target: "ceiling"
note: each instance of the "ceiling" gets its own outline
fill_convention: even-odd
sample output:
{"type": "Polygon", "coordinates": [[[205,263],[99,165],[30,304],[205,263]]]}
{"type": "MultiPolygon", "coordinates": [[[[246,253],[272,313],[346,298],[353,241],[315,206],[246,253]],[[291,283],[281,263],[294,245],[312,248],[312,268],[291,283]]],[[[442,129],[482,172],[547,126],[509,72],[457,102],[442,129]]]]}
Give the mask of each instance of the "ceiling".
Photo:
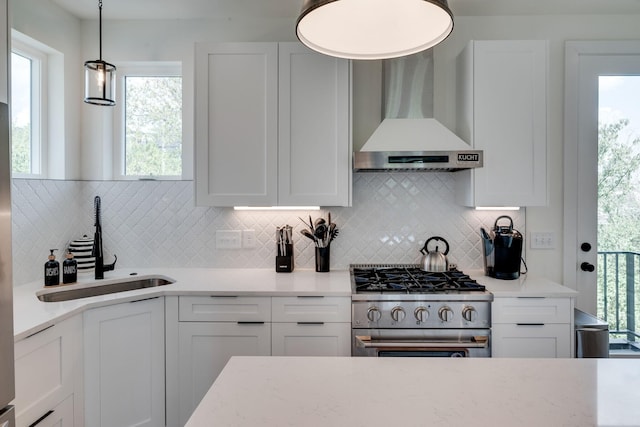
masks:
{"type": "MultiPolygon", "coordinates": [[[[262,16],[272,18],[291,18],[295,19],[300,10],[303,0],[103,0],[103,19],[184,19],[247,16],[262,16]]],[[[454,15],[465,16],[498,15],[534,15],[627,14],[631,13],[640,14],[640,0],[448,0],[449,5],[454,15]]],[[[98,0],[42,0],[52,1],[82,19],[97,19],[98,11],[98,0]]]]}

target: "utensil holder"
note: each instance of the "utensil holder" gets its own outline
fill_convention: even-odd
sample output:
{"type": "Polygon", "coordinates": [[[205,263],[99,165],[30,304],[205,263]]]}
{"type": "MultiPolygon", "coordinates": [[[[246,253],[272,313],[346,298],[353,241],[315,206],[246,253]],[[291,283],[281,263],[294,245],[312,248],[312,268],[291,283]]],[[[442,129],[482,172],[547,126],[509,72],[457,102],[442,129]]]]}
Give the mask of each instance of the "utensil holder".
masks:
{"type": "Polygon", "coordinates": [[[315,247],[315,268],[316,272],[330,272],[330,246],[325,247],[315,247]]]}

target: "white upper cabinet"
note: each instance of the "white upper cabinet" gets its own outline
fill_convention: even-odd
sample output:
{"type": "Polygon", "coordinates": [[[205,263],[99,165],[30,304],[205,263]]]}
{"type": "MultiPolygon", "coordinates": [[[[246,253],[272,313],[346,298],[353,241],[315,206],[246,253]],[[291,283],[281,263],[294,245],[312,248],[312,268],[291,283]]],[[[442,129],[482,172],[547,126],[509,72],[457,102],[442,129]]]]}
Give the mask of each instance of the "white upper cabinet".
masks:
{"type": "Polygon", "coordinates": [[[196,204],[204,206],[254,206],[297,205],[348,206],[350,202],[351,164],[350,109],[350,65],[348,61],[317,54],[298,43],[220,43],[222,44],[196,44],[196,204]]]}
{"type": "Polygon", "coordinates": [[[497,41],[471,41],[458,58],[457,134],[474,148],[484,150],[484,166],[478,169],[456,172],[457,182],[456,195],[458,203],[467,206],[543,206],[547,204],[547,73],[548,43],[544,41],[501,40],[497,41]]]}
{"type": "Polygon", "coordinates": [[[348,61],[315,53],[299,43],[279,43],[279,91],[278,204],[283,205],[301,205],[346,206],[350,205],[351,155],[350,110],[350,65],[348,61]]]}
{"type": "Polygon", "coordinates": [[[277,44],[261,43],[226,43],[222,44],[197,44],[195,59],[196,84],[195,97],[196,102],[195,131],[196,205],[225,206],[256,204],[268,206],[277,204],[277,146],[278,140],[277,117],[278,98],[277,93],[277,44]]]}

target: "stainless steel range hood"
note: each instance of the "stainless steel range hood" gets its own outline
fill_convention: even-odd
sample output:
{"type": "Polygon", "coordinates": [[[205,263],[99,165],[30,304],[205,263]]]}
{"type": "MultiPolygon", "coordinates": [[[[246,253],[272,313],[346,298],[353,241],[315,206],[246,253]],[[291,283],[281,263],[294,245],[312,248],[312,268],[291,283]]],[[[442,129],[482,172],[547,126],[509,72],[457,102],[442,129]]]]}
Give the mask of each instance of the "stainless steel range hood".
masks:
{"type": "Polygon", "coordinates": [[[483,166],[483,154],[481,150],[473,150],[470,146],[433,118],[413,119],[384,119],[380,125],[359,152],[354,152],[354,171],[455,171],[483,166]]]}
{"type": "Polygon", "coordinates": [[[402,58],[383,61],[383,120],[361,149],[353,154],[353,170],[357,172],[402,171],[453,171],[481,167],[483,163],[483,154],[481,150],[474,150],[464,141],[439,122],[433,118],[433,64],[431,50],[402,58]]]}

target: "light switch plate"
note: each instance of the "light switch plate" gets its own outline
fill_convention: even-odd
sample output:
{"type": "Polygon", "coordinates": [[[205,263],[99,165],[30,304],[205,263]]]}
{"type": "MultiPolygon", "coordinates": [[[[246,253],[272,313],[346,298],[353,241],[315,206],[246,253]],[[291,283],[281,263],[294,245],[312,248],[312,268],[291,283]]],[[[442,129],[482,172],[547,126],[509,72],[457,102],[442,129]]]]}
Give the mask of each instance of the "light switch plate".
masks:
{"type": "Polygon", "coordinates": [[[216,249],[236,249],[241,248],[242,240],[242,232],[239,230],[216,230],[216,249]]]}
{"type": "Polygon", "coordinates": [[[556,245],[555,240],[555,233],[551,232],[530,232],[530,249],[555,249],[556,245]]]}
{"type": "Polygon", "coordinates": [[[251,229],[247,229],[242,231],[242,247],[245,248],[255,248],[256,246],[256,241],[255,230],[251,229]]]}

